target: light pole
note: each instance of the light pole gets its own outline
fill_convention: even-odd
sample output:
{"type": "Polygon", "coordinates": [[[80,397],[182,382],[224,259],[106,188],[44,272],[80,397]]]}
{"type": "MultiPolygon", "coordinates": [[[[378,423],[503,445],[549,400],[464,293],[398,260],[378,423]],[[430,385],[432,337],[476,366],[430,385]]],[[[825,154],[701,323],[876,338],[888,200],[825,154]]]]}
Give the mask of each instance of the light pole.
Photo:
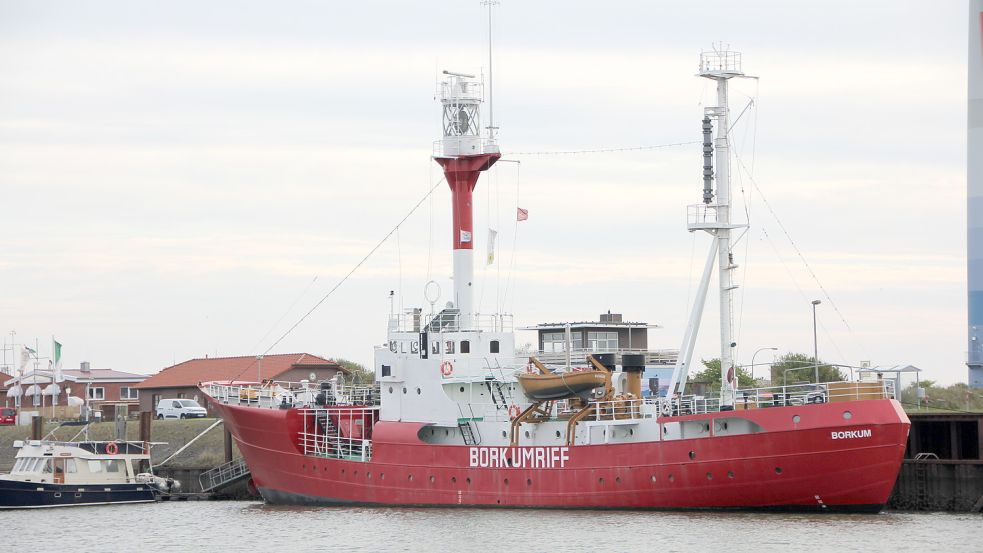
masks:
{"type": "Polygon", "coordinates": [[[776,351],[780,348],[774,347],[762,347],[755,351],[752,356],[751,371],[751,377],[753,382],[754,380],[755,358],[757,354],[762,351],[769,350],[776,351]]]}
{"type": "Polygon", "coordinates": [[[815,383],[819,384],[819,373],[818,348],[816,316],[816,307],[822,302],[818,300],[812,300],[813,321],[814,333],[814,352],[815,374],[815,383]]]}
{"type": "Polygon", "coordinates": [[[258,369],[257,372],[257,384],[258,386],[262,386],[261,368],[261,364],[263,359],[263,355],[261,355],[256,356],[256,357],[258,369]]]}

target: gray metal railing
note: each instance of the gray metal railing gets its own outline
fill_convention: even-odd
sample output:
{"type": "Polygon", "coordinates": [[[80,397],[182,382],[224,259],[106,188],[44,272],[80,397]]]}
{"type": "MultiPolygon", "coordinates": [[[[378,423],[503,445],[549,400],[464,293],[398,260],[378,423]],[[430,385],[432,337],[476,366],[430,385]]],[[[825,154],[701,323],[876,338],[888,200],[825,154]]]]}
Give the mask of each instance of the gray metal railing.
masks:
{"type": "Polygon", "coordinates": [[[247,465],[243,459],[236,459],[204,472],[199,475],[199,482],[202,492],[208,492],[229,485],[246,477],[249,476],[250,472],[247,465]]]}

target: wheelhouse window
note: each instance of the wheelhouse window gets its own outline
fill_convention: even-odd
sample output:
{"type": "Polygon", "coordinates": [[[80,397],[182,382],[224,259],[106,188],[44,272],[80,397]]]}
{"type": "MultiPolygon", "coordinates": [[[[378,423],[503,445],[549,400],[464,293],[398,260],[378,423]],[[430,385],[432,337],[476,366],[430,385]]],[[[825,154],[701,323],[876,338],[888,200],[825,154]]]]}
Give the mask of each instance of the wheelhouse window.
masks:
{"type": "Polygon", "coordinates": [[[464,354],[469,353],[470,353],[470,342],[467,340],[462,340],[460,343],[460,353],[464,354]]]}
{"type": "Polygon", "coordinates": [[[89,387],[88,390],[88,399],[93,400],[105,400],[105,389],[102,387],[89,387]]]}
{"type": "Polygon", "coordinates": [[[455,352],[455,345],[454,341],[450,340],[448,340],[445,344],[445,354],[454,354],[455,352]]]}
{"type": "Polygon", "coordinates": [[[490,349],[490,353],[495,354],[500,352],[500,344],[498,340],[492,340],[489,347],[490,349]]]}

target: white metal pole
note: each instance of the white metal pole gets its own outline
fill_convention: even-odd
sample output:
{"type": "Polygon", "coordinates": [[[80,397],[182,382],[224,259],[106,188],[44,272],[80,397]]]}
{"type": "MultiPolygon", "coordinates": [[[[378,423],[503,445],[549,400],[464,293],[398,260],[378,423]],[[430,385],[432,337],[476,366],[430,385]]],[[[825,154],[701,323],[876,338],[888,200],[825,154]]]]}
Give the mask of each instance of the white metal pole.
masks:
{"type": "Polygon", "coordinates": [[[726,227],[730,222],[730,187],[728,130],[729,126],[728,87],[728,77],[717,78],[718,114],[716,137],[714,143],[715,152],[717,193],[717,220],[722,226],[717,229],[719,282],[720,341],[721,391],[721,406],[733,406],[735,399],[736,370],[732,383],[726,377],[734,365],[733,356],[731,292],[733,288],[732,279],[732,265],[730,247],[730,229],[726,227]]]}
{"type": "Polygon", "coordinates": [[[698,290],[695,296],[695,302],[685,331],[680,353],[667,391],[667,397],[671,397],[676,393],[682,396],[686,384],[696,338],[698,334],[707,293],[712,273],[717,250],[717,243],[714,239],[711,244],[698,290]]]}

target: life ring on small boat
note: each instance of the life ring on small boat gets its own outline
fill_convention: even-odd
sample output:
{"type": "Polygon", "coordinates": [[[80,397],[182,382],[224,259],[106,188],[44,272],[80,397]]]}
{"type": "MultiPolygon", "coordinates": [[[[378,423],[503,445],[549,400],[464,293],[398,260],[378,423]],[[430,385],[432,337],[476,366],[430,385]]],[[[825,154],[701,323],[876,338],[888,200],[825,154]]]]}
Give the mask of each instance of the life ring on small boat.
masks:
{"type": "Polygon", "coordinates": [[[449,376],[453,373],[453,364],[449,361],[445,361],[441,363],[440,368],[441,373],[444,377],[449,376]]]}
{"type": "Polygon", "coordinates": [[[521,412],[521,411],[518,405],[512,404],[509,409],[510,419],[514,420],[520,416],[521,412]]]}
{"type": "Polygon", "coordinates": [[[114,455],[118,453],[118,447],[116,443],[115,442],[111,442],[106,445],[105,450],[108,455],[114,455]]]}

